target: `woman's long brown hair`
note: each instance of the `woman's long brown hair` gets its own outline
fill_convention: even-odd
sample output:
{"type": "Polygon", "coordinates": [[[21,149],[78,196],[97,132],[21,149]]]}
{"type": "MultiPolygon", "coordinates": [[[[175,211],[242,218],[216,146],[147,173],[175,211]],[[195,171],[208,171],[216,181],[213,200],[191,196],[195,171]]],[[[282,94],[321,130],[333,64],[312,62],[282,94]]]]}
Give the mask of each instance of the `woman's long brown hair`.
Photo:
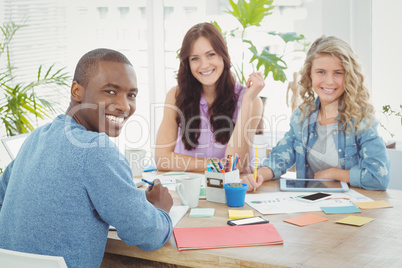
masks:
{"type": "Polygon", "coordinates": [[[192,75],[189,62],[189,58],[192,47],[194,43],[198,38],[203,37],[207,38],[210,42],[215,52],[223,58],[224,64],[224,70],[216,85],[216,98],[209,109],[210,121],[216,141],[222,144],[226,144],[229,140],[234,127],[232,118],[236,108],[237,98],[235,91],[235,80],[230,70],[231,65],[229,56],[227,46],[219,30],[213,25],[209,23],[200,23],[189,29],[183,40],[179,56],[180,58],[180,64],[177,77],[178,83],[178,89],[176,93],[176,105],[180,112],[176,118],[177,124],[181,126],[182,132],[179,134],[185,146],[186,150],[194,150],[199,144],[198,140],[200,135],[200,125],[201,121],[200,114],[200,102],[202,91],[202,84],[192,75]]]}

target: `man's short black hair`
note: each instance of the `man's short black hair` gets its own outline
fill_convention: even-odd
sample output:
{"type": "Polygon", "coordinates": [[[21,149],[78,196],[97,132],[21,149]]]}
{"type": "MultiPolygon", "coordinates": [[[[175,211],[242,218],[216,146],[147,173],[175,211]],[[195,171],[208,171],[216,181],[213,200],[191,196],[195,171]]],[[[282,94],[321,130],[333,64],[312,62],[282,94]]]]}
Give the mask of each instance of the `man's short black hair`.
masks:
{"type": "Polygon", "coordinates": [[[93,76],[97,74],[98,70],[98,66],[99,61],[103,61],[124,63],[132,66],[131,62],[121,53],[117,51],[110,49],[103,48],[99,48],[88,52],[82,56],[77,65],[75,71],[73,81],[75,81],[81,85],[85,87],[87,86],[89,81],[93,76]]]}

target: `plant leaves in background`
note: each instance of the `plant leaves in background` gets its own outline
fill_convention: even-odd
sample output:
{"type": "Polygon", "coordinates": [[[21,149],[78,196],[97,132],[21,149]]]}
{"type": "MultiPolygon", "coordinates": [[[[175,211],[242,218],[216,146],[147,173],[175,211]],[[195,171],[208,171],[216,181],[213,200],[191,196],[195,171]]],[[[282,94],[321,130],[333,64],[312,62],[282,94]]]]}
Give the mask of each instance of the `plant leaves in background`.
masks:
{"type": "Polygon", "coordinates": [[[274,81],[280,81],[285,82],[287,79],[286,75],[283,70],[287,69],[287,63],[281,59],[278,55],[269,53],[265,48],[260,55],[256,48],[251,41],[247,40],[242,40],[246,43],[250,44],[249,50],[252,52],[253,56],[250,60],[250,63],[257,61],[257,70],[259,70],[261,66],[264,66],[264,80],[268,76],[269,72],[272,72],[274,81]]]}
{"type": "Polygon", "coordinates": [[[291,42],[304,40],[305,39],[304,35],[300,34],[300,35],[294,32],[281,33],[275,32],[269,32],[267,33],[274,36],[278,36],[286,43],[291,42]]]}
{"type": "Polygon", "coordinates": [[[0,59],[3,54],[7,54],[7,60],[1,61],[6,63],[6,67],[0,68],[0,89],[2,93],[0,96],[0,119],[3,123],[5,127],[7,136],[11,136],[32,131],[35,127],[38,118],[41,119],[49,117],[55,113],[55,110],[50,102],[43,98],[38,97],[35,90],[42,87],[51,87],[60,86],[67,87],[71,77],[65,72],[65,68],[55,70],[54,64],[50,66],[46,71],[41,64],[38,69],[36,81],[28,83],[16,82],[19,78],[14,76],[12,72],[13,68],[11,62],[9,50],[9,44],[18,29],[25,26],[10,22],[4,24],[0,27],[2,34],[0,41],[0,59]]]}
{"type": "Polygon", "coordinates": [[[250,26],[260,26],[261,21],[263,20],[266,15],[272,14],[271,10],[275,8],[272,6],[273,0],[251,0],[248,2],[245,0],[238,0],[236,5],[233,0],[229,0],[230,5],[233,10],[227,10],[226,12],[234,16],[240,23],[244,29],[250,26]]]}

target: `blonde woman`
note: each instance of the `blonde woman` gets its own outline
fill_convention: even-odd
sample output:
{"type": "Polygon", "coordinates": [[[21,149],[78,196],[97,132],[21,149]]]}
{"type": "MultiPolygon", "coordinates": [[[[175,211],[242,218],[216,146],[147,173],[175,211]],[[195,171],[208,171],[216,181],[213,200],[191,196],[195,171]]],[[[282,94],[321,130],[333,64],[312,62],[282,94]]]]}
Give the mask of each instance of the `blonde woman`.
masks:
{"type": "Polygon", "coordinates": [[[352,186],[372,190],[386,190],[390,179],[390,163],[388,159],[384,142],[377,132],[377,123],[374,117],[374,108],[370,103],[368,90],[364,85],[364,78],[356,56],[349,44],[338,38],[332,36],[328,37],[323,36],[316,40],[309,50],[301,73],[300,92],[302,103],[292,116],[290,122],[290,129],[263,162],[257,171],[257,182],[252,175],[248,175],[243,178],[243,182],[247,183],[250,190],[259,186],[265,181],[279,178],[289,168],[296,163],[297,178],[332,179],[347,182],[352,186]]]}

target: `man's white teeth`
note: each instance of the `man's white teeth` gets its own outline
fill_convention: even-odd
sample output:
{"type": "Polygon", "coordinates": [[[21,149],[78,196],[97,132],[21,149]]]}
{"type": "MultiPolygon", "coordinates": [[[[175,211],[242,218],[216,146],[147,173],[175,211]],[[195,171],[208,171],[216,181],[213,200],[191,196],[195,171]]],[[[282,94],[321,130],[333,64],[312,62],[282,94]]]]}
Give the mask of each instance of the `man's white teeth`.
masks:
{"type": "Polygon", "coordinates": [[[108,120],[117,124],[122,124],[124,120],[125,119],[121,117],[117,117],[112,115],[106,115],[106,117],[108,120]]]}
{"type": "Polygon", "coordinates": [[[322,88],[325,92],[330,93],[331,93],[336,89],[322,88]]]}
{"type": "Polygon", "coordinates": [[[208,72],[201,72],[202,75],[208,75],[212,73],[214,71],[212,70],[208,72]]]}

